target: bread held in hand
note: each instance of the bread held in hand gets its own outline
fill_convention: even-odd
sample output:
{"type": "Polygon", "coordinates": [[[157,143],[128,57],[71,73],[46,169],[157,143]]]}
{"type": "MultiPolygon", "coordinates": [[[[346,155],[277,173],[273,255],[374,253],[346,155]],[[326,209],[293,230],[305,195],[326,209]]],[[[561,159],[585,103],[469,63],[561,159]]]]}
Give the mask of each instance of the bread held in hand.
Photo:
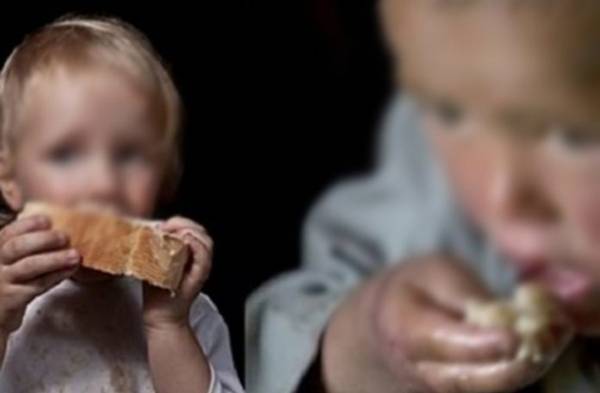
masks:
{"type": "Polygon", "coordinates": [[[28,202],[18,217],[23,217],[36,214],[45,214],[50,218],[53,228],[64,232],[69,236],[71,246],[79,251],[82,256],[82,266],[115,275],[128,275],[147,282],[155,286],[174,291],[179,286],[189,254],[188,246],[177,237],[159,230],[155,221],[134,219],[120,216],[108,209],[92,205],[69,208],[42,202],[28,202]]]}

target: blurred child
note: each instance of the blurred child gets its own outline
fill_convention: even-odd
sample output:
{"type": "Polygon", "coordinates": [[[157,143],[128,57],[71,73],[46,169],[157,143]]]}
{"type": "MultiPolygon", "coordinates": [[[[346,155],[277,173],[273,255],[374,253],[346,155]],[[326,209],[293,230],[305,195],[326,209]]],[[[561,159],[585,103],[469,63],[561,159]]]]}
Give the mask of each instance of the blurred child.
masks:
{"type": "Polygon", "coordinates": [[[264,393],[302,391],[344,392],[451,393],[517,392],[527,386],[537,392],[598,392],[600,387],[595,336],[600,334],[600,36],[600,3],[592,1],[459,0],[382,0],[381,5],[382,24],[404,93],[392,103],[380,149],[378,166],[374,174],[338,185],[320,201],[307,222],[303,269],[269,282],[247,302],[248,391],[264,393]],[[517,281],[531,281],[541,284],[559,300],[579,336],[562,352],[570,337],[567,327],[558,327],[546,344],[550,361],[540,363],[515,360],[519,340],[512,331],[494,328],[478,328],[463,321],[468,299],[485,299],[510,292],[517,281]]]}

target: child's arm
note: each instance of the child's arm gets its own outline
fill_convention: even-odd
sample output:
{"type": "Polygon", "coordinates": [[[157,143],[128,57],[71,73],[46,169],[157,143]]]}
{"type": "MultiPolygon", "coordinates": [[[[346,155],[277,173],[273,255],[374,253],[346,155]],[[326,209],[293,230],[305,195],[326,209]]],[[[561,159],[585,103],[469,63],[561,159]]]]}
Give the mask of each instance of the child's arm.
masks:
{"type": "Polygon", "coordinates": [[[9,336],[13,332],[20,328],[28,304],[36,298],[75,273],[80,263],[81,257],[75,249],[67,249],[69,242],[68,238],[65,234],[51,229],[51,223],[46,216],[37,215],[18,219],[7,225],[0,230],[0,369],[3,364],[9,336]]]}
{"type": "MultiPolygon", "coordinates": [[[[468,299],[487,299],[489,295],[474,275],[463,268],[461,264],[444,257],[432,257],[405,263],[377,275],[347,298],[333,315],[326,329],[321,350],[321,372],[315,375],[321,378],[326,393],[369,391],[376,392],[426,392],[455,393],[514,392],[541,377],[552,362],[529,362],[516,359],[518,340],[510,330],[491,328],[478,328],[462,321],[468,299]]],[[[570,336],[566,327],[557,330],[556,335],[546,342],[545,352],[561,352],[570,336]]]]}
{"type": "MultiPolygon", "coordinates": [[[[233,363],[227,326],[214,305],[205,295],[199,295],[191,306],[190,319],[190,325],[160,331],[155,329],[147,332],[149,347],[151,362],[152,374],[169,386],[181,386],[181,379],[191,387],[197,386],[201,383],[211,383],[210,392],[219,393],[242,393],[243,390],[233,363]]],[[[156,385],[157,391],[172,391],[167,389],[161,389],[156,385]]],[[[178,391],[187,391],[180,388],[178,391]]],[[[202,392],[207,390],[195,390],[202,392]]]]}
{"type": "Polygon", "coordinates": [[[8,334],[7,334],[3,332],[1,333],[0,334],[0,368],[1,370],[4,360],[6,351],[6,347],[8,339],[8,334]]]}
{"type": "Polygon", "coordinates": [[[146,329],[148,348],[149,363],[155,389],[158,393],[177,392],[186,393],[208,392],[211,381],[211,371],[208,361],[195,337],[194,333],[188,324],[161,328],[150,328],[146,329]]]}
{"type": "MultiPolygon", "coordinates": [[[[144,285],[144,319],[150,368],[155,389],[158,393],[183,392],[207,392],[212,388],[216,393],[226,389],[221,384],[208,358],[196,338],[197,334],[204,338],[215,334],[215,340],[219,340],[218,333],[223,329],[210,325],[204,326],[191,326],[195,321],[190,319],[190,310],[195,299],[197,299],[204,282],[209,274],[212,256],[212,241],[203,228],[194,222],[180,217],[175,217],[162,224],[161,229],[179,236],[191,247],[193,260],[187,267],[175,298],[171,298],[168,292],[148,285],[144,285]]],[[[242,391],[236,387],[231,390],[242,391]]],[[[211,348],[203,348],[210,352],[211,348]]]]}

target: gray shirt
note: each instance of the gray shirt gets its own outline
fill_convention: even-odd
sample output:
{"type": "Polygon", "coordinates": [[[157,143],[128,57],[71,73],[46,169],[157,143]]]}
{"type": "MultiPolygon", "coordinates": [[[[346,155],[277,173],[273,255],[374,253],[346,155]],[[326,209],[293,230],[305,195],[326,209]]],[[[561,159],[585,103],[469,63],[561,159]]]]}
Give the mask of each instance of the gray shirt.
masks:
{"type": "Polygon", "coordinates": [[[411,257],[431,253],[446,253],[460,257],[475,269],[490,288],[499,295],[510,293],[515,281],[515,275],[489,242],[466,218],[453,197],[442,168],[434,157],[420,129],[417,107],[409,97],[398,95],[392,99],[382,123],[377,147],[375,168],[368,174],[338,183],[322,196],[307,218],[303,233],[303,255],[300,269],[274,278],[263,285],[248,299],[246,307],[246,379],[248,393],[292,393],[318,352],[319,339],[329,316],[347,292],[358,283],[385,266],[398,263],[411,257]]]}

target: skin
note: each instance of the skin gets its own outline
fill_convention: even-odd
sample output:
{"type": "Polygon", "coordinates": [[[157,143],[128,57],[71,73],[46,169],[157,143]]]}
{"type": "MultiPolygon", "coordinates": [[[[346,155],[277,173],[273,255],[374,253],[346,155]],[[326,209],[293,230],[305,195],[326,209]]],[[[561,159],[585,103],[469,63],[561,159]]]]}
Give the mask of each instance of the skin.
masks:
{"type": "MultiPolygon", "coordinates": [[[[24,103],[16,146],[10,159],[4,154],[0,163],[5,174],[0,183],[3,194],[12,209],[19,210],[27,200],[42,200],[67,205],[89,202],[102,203],[118,212],[137,217],[149,217],[154,210],[164,172],[164,153],[159,150],[159,134],[153,114],[154,109],[147,95],[129,76],[116,70],[98,66],[81,70],[58,68],[35,77],[29,85],[24,103]]],[[[204,229],[192,220],[177,216],[160,223],[163,230],[179,236],[191,249],[191,257],[175,299],[168,292],[145,284],[143,288],[143,329],[146,338],[152,379],[157,392],[207,392],[210,381],[210,371],[206,357],[189,325],[188,316],[191,304],[199,293],[209,273],[212,256],[212,241],[204,229]]],[[[81,257],[69,244],[68,236],[53,229],[47,216],[36,216],[17,220],[0,230],[0,347],[2,359],[8,336],[20,327],[27,305],[33,300],[66,279],[75,280],[83,285],[108,283],[112,276],[79,267],[81,257]]]]}
{"type": "MultiPolygon", "coordinates": [[[[600,129],[598,76],[590,65],[595,59],[589,51],[599,36],[597,28],[600,12],[593,2],[531,2],[530,6],[515,7],[516,2],[456,2],[391,0],[383,3],[382,19],[391,54],[398,60],[398,75],[405,90],[411,94],[420,106],[425,132],[466,212],[479,225],[513,264],[523,280],[539,282],[555,295],[572,321],[577,334],[596,335],[600,330],[600,229],[600,129]]],[[[512,392],[540,378],[552,363],[538,365],[513,361],[517,340],[510,331],[474,328],[462,322],[467,299],[488,299],[489,295],[478,278],[446,254],[412,260],[372,277],[343,302],[329,322],[323,341],[321,369],[325,392],[398,392],[405,393],[512,392]]],[[[556,326],[546,349],[556,357],[571,337],[568,326],[556,326]]]]}

